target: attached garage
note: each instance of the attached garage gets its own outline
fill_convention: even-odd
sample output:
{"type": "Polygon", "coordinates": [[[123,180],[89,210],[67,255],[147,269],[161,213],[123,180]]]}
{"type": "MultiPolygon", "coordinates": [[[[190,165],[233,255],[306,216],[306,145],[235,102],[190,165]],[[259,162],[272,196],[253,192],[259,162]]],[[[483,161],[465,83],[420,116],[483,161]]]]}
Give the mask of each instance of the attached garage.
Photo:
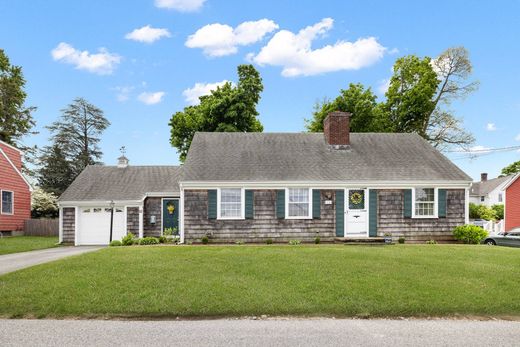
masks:
{"type": "Polygon", "coordinates": [[[170,232],[177,234],[181,232],[180,219],[182,208],[180,201],[179,179],[181,170],[179,166],[129,166],[126,158],[121,157],[117,166],[94,165],[86,167],[83,171],[59,198],[60,216],[60,242],[78,245],[107,245],[110,241],[110,227],[112,219],[112,240],[121,240],[128,232],[139,238],[150,236],[157,237],[162,235],[166,229],[170,232]],[[113,219],[111,215],[111,206],[113,206],[113,219]]]}
{"type": "Polygon", "coordinates": [[[78,208],[78,217],[77,236],[76,243],[79,245],[104,245],[109,243],[110,237],[110,232],[111,218],[113,221],[112,230],[112,240],[119,240],[126,235],[126,220],[124,206],[114,206],[113,220],[110,208],[97,206],[99,207],[82,207],[78,208]]]}

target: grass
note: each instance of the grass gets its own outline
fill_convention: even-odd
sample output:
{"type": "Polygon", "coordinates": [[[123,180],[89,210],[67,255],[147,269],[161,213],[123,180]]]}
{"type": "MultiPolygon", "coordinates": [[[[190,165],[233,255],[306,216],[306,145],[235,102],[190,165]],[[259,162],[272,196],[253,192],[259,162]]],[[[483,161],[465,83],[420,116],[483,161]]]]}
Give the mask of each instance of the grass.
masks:
{"type": "Polygon", "coordinates": [[[15,253],[48,248],[55,247],[58,241],[58,237],[27,236],[16,236],[14,237],[6,237],[0,238],[0,255],[6,254],[15,253]]]}
{"type": "Polygon", "coordinates": [[[339,245],[296,246],[203,246],[169,247],[159,246],[115,247],[30,268],[0,277],[0,316],[9,317],[178,317],[211,317],[265,315],[394,317],[401,316],[452,316],[463,315],[505,317],[520,317],[520,301],[516,295],[520,287],[520,249],[480,246],[448,245],[347,246],[339,245]]]}

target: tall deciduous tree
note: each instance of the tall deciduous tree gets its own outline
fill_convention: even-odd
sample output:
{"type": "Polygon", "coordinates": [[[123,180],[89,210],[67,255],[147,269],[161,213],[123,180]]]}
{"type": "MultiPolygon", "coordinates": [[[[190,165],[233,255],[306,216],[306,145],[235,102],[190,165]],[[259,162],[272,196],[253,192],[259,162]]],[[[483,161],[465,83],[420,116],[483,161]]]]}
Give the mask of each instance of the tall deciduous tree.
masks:
{"type": "Polygon", "coordinates": [[[306,126],[309,131],[323,131],[322,122],[328,112],[336,110],[347,111],[353,113],[351,131],[358,132],[372,131],[383,132],[411,132],[419,134],[433,145],[441,150],[451,146],[457,146],[466,147],[475,141],[473,136],[463,129],[462,122],[448,109],[452,102],[465,97],[475,90],[478,86],[478,82],[469,81],[472,71],[472,67],[467,50],[462,47],[448,48],[436,59],[411,55],[400,58],[395,62],[389,88],[385,95],[387,100],[378,103],[376,98],[370,91],[359,84],[351,84],[347,90],[342,90],[340,96],[331,102],[326,100],[315,107],[312,120],[306,120],[306,126]]]}
{"type": "Polygon", "coordinates": [[[72,103],[62,110],[62,115],[60,119],[47,127],[51,131],[53,143],[61,148],[65,156],[71,163],[74,176],[76,176],[88,165],[100,163],[102,153],[99,147],[100,137],[103,132],[111,123],[106,119],[102,110],[89,102],[82,98],[76,98],[72,103]]]}
{"type": "Polygon", "coordinates": [[[339,96],[332,101],[326,99],[315,104],[315,106],[312,119],[306,119],[306,127],[309,132],[323,132],[323,122],[328,114],[333,111],[342,111],[349,112],[353,115],[350,121],[350,127],[353,132],[363,132],[384,131],[381,127],[380,111],[377,102],[377,97],[373,93],[370,88],[366,88],[361,84],[350,84],[348,89],[341,90],[339,96]]]}
{"type": "Polygon", "coordinates": [[[263,126],[257,118],[258,114],[256,107],[260,99],[260,95],[263,90],[262,80],[258,71],[251,65],[239,65],[238,69],[238,81],[236,86],[229,82],[212,91],[210,95],[201,96],[199,105],[185,107],[183,111],[176,112],[171,118],[169,124],[171,128],[170,143],[179,150],[181,162],[185,160],[190,145],[195,132],[199,131],[214,132],[263,132],[263,126]]]}
{"type": "Polygon", "coordinates": [[[35,123],[31,114],[35,109],[35,107],[25,107],[25,101],[27,95],[24,90],[25,84],[25,80],[20,66],[15,66],[11,65],[9,59],[5,53],[4,50],[0,49],[0,140],[15,146],[24,147],[17,143],[24,135],[29,134],[35,123]]]}
{"type": "Polygon", "coordinates": [[[39,163],[40,167],[38,171],[37,178],[39,187],[49,193],[55,194],[56,196],[60,196],[70,184],[71,184],[75,177],[74,169],[70,160],[68,160],[61,148],[61,146],[56,143],[52,145],[44,148],[39,158],[39,163]]]}

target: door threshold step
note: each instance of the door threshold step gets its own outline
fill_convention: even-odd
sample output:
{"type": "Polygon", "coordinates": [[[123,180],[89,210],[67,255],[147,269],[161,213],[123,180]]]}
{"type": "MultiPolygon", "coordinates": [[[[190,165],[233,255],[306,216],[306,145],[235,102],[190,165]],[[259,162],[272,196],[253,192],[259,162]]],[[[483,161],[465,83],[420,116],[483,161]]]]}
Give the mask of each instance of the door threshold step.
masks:
{"type": "Polygon", "coordinates": [[[347,244],[385,244],[385,238],[383,237],[357,237],[359,238],[353,237],[337,237],[333,240],[336,242],[347,244]]]}

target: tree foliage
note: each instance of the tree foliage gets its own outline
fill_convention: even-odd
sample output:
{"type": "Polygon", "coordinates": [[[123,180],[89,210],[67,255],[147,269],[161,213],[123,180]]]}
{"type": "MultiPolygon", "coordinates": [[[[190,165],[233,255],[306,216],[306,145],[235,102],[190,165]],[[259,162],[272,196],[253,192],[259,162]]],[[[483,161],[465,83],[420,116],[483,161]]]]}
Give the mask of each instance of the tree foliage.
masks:
{"type": "Polygon", "coordinates": [[[257,118],[258,114],[256,107],[260,99],[260,95],[263,90],[262,80],[257,70],[251,65],[238,65],[238,82],[235,86],[229,82],[212,91],[210,95],[201,96],[199,105],[185,107],[183,111],[176,112],[171,118],[169,124],[171,128],[170,143],[179,150],[181,162],[185,160],[190,145],[195,132],[199,131],[212,132],[263,132],[263,126],[257,118]]]}
{"type": "Polygon", "coordinates": [[[12,145],[21,146],[17,142],[25,135],[29,133],[34,126],[35,122],[31,114],[35,109],[35,107],[25,107],[25,100],[27,95],[24,90],[25,84],[25,80],[20,66],[11,65],[9,59],[5,53],[4,50],[0,49],[0,140],[12,145]]]}
{"type": "Polygon", "coordinates": [[[52,142],[60,148],[64,155],[71,164],[74,178],[88,165],[96,164],[100,163],[102,153],[99,147],[100,137],[103,132],[111,123],[106,119],[102,110],[89,102],[82,98],[76,98],[72,103],[62,110],[62,115],[60,119],[47,127],[50,131],[52,135],[52,142]]]}
{"type": "Polygon", "coordinates": [[[31,218],[54,218],[58,217],[58,208],[57,197],[55,194],[47,192],[41,188],[37,188],[32,192],[31,197],[31,218]]]}
{"type": "Polygon", "coordinates": [[[517,161],[503,168],[501,172],[501,175],[504,176],[515,174],[520,172],[520,161],[517,161]]]}
{"type": "Polygon", "coordinates": [[[37,175],[38,185],[47,192],[60,196],[70,184],[71,184],[75,177],[73,166],[71,161],[66,156],[60,145],[55,143],[50,146],[47,146],[43,149],[39,159],[40,168],[37,175]]]}
{"type": "Polygon", "coordinates": [[[458,146],[465,147],[474,142],[473,136],[464,130],[461,120],[454,116],[449,107],[454,100],[462,99],[479,87],[477,82],[468,82],[472,72],[472,67],[467,50],[461,46],[448,49],[435,59],[410,55],[397,59],[393,67],[393,74],[390,80],[389,87],[385,95],[386,100],[378,102],[376,96],[367,88],[360,84],[351,84],[347,90],[341,90],[340,95],[332,101],[325,100],[316,104],[312,120],[306,120],[306,126],[309,131],[323,131],[322,123],[328,112],[337,110],[352,112],[351,131],[356,132],[398,132],[417,133],[441,150],[451,146],[458,146]]]}
{"type": "Polygon", "coordinates": [[[351,83],[347,89],[340,91],[340,95],[335,99],[331,101],[326,99],[321,102],[317,102],[315,105],[312,119],[306,119],[306,127],[309,132],[323,132],[323,122],[328,114],[333,111],[340,111],[349,112],[353,115],[350,121],[350,127],[353,132],[367,132],[382,131],[380,119],[380,111],[377,102],[377,98],[370,88],[366,88],[361,84],[355,84],[351,83]]]}

